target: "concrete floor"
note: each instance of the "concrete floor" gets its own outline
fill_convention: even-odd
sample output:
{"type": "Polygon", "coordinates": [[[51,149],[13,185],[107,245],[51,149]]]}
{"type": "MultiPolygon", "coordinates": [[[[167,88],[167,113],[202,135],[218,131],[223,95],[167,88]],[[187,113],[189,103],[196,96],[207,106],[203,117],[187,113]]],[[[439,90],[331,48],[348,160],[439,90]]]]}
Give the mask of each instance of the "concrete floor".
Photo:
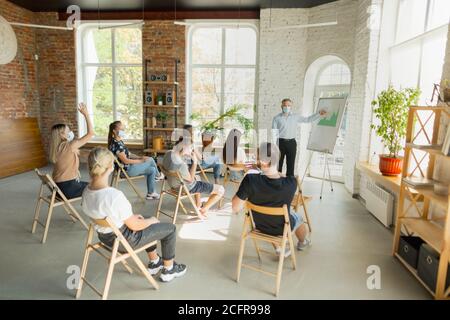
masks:
{"type": "MultiPolygon", "coordinates": [[[[298,269],[293,272],[289,262],[285,264],[279,299],[430,299],[428,293],[390,254],[393,234],[370,215],[358,201],[351,198],[342,185],[335,186],[335,192],[326,191],[323,201],[319,200],[320,180],[309,179],[304,183],[304,194],[314,196],[309,208],[314,233],[312,237],[313,245],[306,252],[296,252],[298,269]],[[366,283],[368,276],[366,270],[369,265],[378,265],[381,270],[381,290],[368,290],[366,283]]],[[[66,272],[69,266],[81,264],[86,233],[79,223],[71,223],[60,207],[55,211],[46,244],[40,244],[42,229],[38,227],[36,235],[30,233],[33,214],[39,183],[33,171],[0,180],[0,299],[73,299],[75,291],[65,285],[69,276],[66,272]]],[[[109,299],[273,299],[274,278],[243,268],[239,285],[234,281],[243,216],[231,215],[229,205],[222,210],[212,215],[209,221],[199,224],[178,224],[177,260],[188,265],[187,275],[170,283],[161,283],[160,290],[152,290],[142,276],[128,274],[119,266],[114,272],[109,299]]],[[[157,201],[140,202],[125,182],[119,186],[126,194],[132,203],[136,212],[148,217],[155,213],[157,201]]],[[[94,254],[89,264],[88,275],[95,284],[102,287],[107,266],[103,259],[94,254]]],[[[244,260],[250,263],[258,264],[254,248],[249,243],[244,260]]],[[[267,270],[276,270],[276,260],[270,256],[265,256],[262,261],[267,270]]],[[[82,299],[97,299],[96,295],[86,286],[82,295],[82,299]]],[[[138,184],[143,191],[144,183],[141,179],[138,184]]],[[[231,187],[227,192],[230,197],[234,192],[231,187]]]]}

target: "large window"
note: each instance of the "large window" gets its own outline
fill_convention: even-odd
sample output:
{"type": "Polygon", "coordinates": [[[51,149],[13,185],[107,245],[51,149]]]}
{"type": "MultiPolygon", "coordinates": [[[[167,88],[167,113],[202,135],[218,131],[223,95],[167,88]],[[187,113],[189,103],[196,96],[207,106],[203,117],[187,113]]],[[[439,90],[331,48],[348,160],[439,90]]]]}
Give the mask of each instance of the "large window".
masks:
{"type": "MultiPolygon", "coordinates": [[[[134,26],[109,28],[112,25],[85,24],[78,31],[78,86],[79,90],[78,95],[80,101],[86,102],[93,121],[97,140],[105,140],[107,136],[109,123],[116,120],[120,120],[126,125],[127,139],[131,140],[142,141],[142,37],[140,27],[134,26]],[[110,26],[107,28],[101,27],[110,26]]],[[[82,118],[79,124],[81,135],[86,131],[84,121],[82,118]]]]}
{"type": "Polygon", "coordinates": [[[434,83],[440,83],[447,39],[448,26],[450,15],[450,0],[399,0],[398,5],[397,26],[396,31],[395,42],[391,49],[391,70],[390,79],[392,84],[397,87],[419,87],[422,92],[420,103],[424,104],[430,101],[434,83]]]}
{"type": "MultiPolygon", "coordinates": [[[[189,76],[187,121],[191,121],[196,126],[216,118],[234,106],[241,105],[243,114],[249,119],[253,119],[254,115],[256,75],[257,37],[256,29],[251,26],[228,26],[193,26],[189,38],[189,76]],[[195,119],[190,119],[190,115],[196,115],[195,119]]],[[[226,120],[220,124],[225,128],[236,128],[243,129],[236,120],[226,120]]]]}

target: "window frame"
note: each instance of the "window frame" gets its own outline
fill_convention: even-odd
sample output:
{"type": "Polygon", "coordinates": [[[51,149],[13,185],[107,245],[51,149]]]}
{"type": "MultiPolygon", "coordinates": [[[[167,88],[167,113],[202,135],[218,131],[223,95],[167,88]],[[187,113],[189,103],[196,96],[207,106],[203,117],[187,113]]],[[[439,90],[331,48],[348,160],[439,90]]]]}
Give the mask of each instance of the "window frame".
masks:
{"type": "MultiPolygon", "coordinates": [[[[90,21],[83,22],[78,29],[76,38],[77,40],[77,82],[78,86],[77,91],[78,102],[87,101],[87,93],[86,68],[89,67],[104,67],[111,68],[112,86],[112,107],[113,121],[117,121],[117,92],[116,94],[117,82],[116,69],[125,67],[141,67],[141,71],[143,75],[143,62],[137,63],[126,63],[116,62],[116,48],[115,44],[116,38],[115,34],[117,29],[122,28],[119,26],[124,25],[123,28],[134,29],[138,29],[142,31],[142,26],[137,24],[130,26],[125,24],[138,22],[134,20],[123,20],[119,21],[104,21],[100,22],[90,21]],[[100,26],[117,26],[111,29],[111,62],[107,63],[97,63],[85,62],[86,60],[84,44],[86,34],[89,30],[96,29],[100,26]]],[[[86,134],[86,125],[83,118],[78,113],[78,130],[79,136],[86,134]]],[[[102,137],[95,136],[89,141],[93,143],[101,143],[107,141],[107,137],[102,137]]],[[[138,144],[143,144],[144,134],[142,131],[142,139],[123,139],[127,142],[138,144]]],[[[93,113],[89,115],[93,118],[93,113]]],[[[141,50],[141,57],[143,58],[141,50]]],[[[142,98],[141,103],[143,104],[142,98]]]]}
{"type": "MultiPolygon", "coordinates": [[[[413,44],[417,41],[417,45],[419,48],[419,61],[418,72],[417,76],[416,83],[417,88],[420,88],[421,78],[422,78],[423,56],[423,49],[425,40],[431,35],[444,30],[448,30],[448,23],[445,23],[439,26],[437,26],[431,29],[428,29],[430,23],[431,5],[433,0],[426,0],[427,2],[424,23],[422,32],[414,36],[399,42],[397,42],[398,38],[399,18],[401,13],[400,6],[402,0],[397,0],[396,6],[395,23],[395,28],[394,39],[393,43],[389,48],[389,63],[391,63],[393,51],[401,49],[402,46],[413,44]]],[[[390,67],[389,74],[389,83],[392,83],[392,67],[390,67]]]]}
{"type": "MultiPolygon", "coordinates": [[[[258,101],[259,95],[258,88],[259,46],[259,29],[256,21],[248,20],[244,22],[240,21],[228,21],[213,20],[204,22],[186,21],[192,25],[190,25],[187,33],[187,41],[186,60],[188,64],[187,70],[188,72],[186,79],[186,106],[185,119],[186,123],[190,123],[190,117],[192,113],[192,79],[193,69],[198,68],[206,68],[219,69],[221,73],[220,100],[220,113],[225,112],[225,89],[225,71],[227,68],[244,69],[254,69],[255,73],[254,88],[254,105],[258,106],[258,101]],[[235,28],[239,27],[252,29],[255,33],[256,39],[256,50],[255,64],[226,64],[226,29],[228,28],[235,28]],[[220,28],[222,33],[221,36],[221,60],[220,64],[196,64],[192,63],[192,38],[196,30],[204,28],[220,28]]],[[[255,110],[253,117],[254,125],[256,129],[257,119],[257,110],[255,110]]]]}

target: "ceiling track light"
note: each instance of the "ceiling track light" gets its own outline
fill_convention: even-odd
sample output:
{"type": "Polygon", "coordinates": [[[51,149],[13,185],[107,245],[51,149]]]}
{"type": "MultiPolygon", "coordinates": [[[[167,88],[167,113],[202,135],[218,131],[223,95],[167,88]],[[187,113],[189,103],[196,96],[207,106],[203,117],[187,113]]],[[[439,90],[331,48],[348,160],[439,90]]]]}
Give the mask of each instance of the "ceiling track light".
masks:
{"type": "Polygon", "coordinates": [[[73,28],[64,27],[45,25],[31,24],[25,23],[9,22],[10,25],[24,27],[38,28],[47,29],[64,30],[68,31],[72,31],[75,29],[73,28]]]}
{"type": "Polygon", "coordinates": [[[134,26],[140,26],[145,25],[145,21],[140,21],[138,22],[130,23],[119,25],[115,25],[99,26],[98,28],[99,30],[115,28],[125,27],[134,26]]]}
{"type": "Polygon", "coordinates": [[[309,28],[313,27],[317,27],[330,26],[336,25],[339,23],[336,21],[331,21],[329,22],[315,23],[311,24],[299,25],[290,25],[275,27],[270,28],[270,30],[277,30],[296,29],[309,28]]]}

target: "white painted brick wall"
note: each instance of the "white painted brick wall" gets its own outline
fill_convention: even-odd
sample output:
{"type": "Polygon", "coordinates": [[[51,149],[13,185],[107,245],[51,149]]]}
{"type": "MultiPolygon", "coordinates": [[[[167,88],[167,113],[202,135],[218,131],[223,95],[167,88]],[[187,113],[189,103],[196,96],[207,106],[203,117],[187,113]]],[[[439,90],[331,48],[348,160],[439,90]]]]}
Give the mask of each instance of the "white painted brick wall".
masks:
{"type": "MultiPolygon", "coordinates": [[[[260,22],[260,35],[258,125],[260,129],[270,129],[273,116],[280,112],[279,104],[282,98],[289,97],[294,100],[295,111],[305,114],[310,114],[310,110],[301,110],[305,74],[308,66],[316,59],[325,55],[336,55],[347,62],[352,72],[351,95],[349,99],[348,125],[349,131],[346,139],[344,176],[347,189],[353,194],[358,188],[359,182],[355,183],[354,170],[356,161],[367,158],[369,133],[368,128],[371,113],[370,103],[374,86],[378,35],[367,28],[367,20],[369,16],[368,7],[374,2],[380,3],[382,0],[342,0],[310,9],[272,9],[270,22],[270,9],[261,9],[260,22]],[[337,11],[338,26],[301,29],[277,30],[269,30],[269,25],[278,26],[289,24],[315,23],[335,20],[337,11]]],[[[297,159],[303,164],[297,173],[303,173],[306,157],[305,148],[307,140],[308,130],[300,130],[297,138],[301,145],[297,159]]]]}

